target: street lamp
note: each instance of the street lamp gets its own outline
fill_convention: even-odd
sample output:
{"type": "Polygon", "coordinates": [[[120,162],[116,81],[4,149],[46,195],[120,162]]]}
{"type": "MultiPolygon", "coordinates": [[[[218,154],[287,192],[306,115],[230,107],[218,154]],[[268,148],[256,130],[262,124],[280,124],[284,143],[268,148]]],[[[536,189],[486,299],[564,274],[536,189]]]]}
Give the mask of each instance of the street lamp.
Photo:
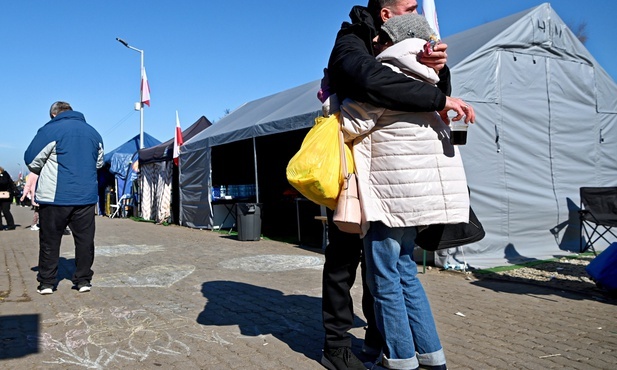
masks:
{"type": "MultiPolygon", "coordinates": [[[[143,103],[140,95],[140,101],[136,104],[136,108],[139,107],[140,115],[140,139],[139,148],[142,149],[144,148],[144,140],[143,133],[144,135],[143,126],[144,128],[143,119],[143,103]]],[[[144,62],[144,51],[131,46],[125,41],[119,38],[115,39],[126,47],[132,50],[136,51],[140,53],[141,59],[140,78],[143,78],[144,62]]]]}

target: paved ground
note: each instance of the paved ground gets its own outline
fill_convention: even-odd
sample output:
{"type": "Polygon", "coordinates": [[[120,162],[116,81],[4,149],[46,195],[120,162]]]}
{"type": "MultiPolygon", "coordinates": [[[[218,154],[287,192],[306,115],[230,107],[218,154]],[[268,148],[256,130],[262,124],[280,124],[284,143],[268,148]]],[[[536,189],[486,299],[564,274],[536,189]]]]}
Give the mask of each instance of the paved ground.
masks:
{"type": "MultiPolygon", "coordinates": [[[[58,289],[50,297],[36,294],[37,232],[29,230],[31,211],[27,208],[11,207],[17,223],[22,225],[15,231],[0,231],[0,369],[11,369],[320,369],[322,334],[320,311],[320,290],[323,256],[320,249],[304,249],[294,245],[271,241],[243,242],[225,234],[173,226],[168,227],[122,219],[97,218],[95,274],[92,292],[80,294],[71,289],[70,277],[73,269],[72,237],[64,236],[58,289]]],[[[617,369],[617,302],[601,295],[592,289],[573,292],[516,282],[466,277],[461,274],[431,270],[420,276],[431,301],[450,369],[617,369]]],[[[353,329],[355,351],[362,345],[364,322],[359,305],[361,290],[358,283],[353,292],[356,303],[357,327],[353,329]]]]}

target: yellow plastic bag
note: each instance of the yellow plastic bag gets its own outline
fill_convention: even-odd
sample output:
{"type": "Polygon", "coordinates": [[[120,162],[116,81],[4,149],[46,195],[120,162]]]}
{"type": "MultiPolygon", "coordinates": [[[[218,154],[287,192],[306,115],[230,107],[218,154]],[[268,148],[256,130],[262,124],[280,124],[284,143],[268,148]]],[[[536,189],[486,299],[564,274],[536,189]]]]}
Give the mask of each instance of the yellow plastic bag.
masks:
{"type": "MultiPolygon", "coordinates": [[[[287,178],[290,184],[309,200],[332,209],[336,208],[337,201],[343,181],[341,170],[341,162],[339,138],[340,125],[339,120],[340,113],[336,113],[327,117],[319,117],[315,119],[315,124],[307,134],[303,141],[300,149],[289,161],[286,171],[287,178]]],[[[353,155],[348,145],[344,145],[349,171],[353,173],[353,155]]]]}

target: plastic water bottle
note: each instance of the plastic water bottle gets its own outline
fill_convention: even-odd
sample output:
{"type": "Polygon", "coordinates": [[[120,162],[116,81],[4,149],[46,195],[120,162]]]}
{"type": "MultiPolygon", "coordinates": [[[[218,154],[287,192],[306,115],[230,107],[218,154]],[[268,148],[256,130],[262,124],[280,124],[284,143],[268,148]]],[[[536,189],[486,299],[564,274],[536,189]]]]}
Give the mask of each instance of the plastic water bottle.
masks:
{"type": "Polygon", "coordinates": [[[462,271],[467,270],[467,266],[466,263],[460,264],[450,264],[446,263],[445,265],[444,263],[444,269],[449,270],[462,271]]]}
{"type": "Polygon", "coordinates": [[[222,185],[220,187],[220,197],[223,198],[226,196],[226,186],[222,185]]]}

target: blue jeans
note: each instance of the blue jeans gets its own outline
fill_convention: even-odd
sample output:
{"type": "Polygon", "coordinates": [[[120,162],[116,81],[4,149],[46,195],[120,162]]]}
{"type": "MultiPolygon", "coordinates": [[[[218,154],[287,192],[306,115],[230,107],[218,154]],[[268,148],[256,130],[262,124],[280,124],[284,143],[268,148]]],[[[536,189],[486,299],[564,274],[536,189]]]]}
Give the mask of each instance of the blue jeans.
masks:
{"type": "Polygon", "coordinates": [[[383,336],[385,342],[383,350],[382,366],[393,369],[416,369],[420,364],[433,366],[444,365],[446,360],[438,335],[429,302],[421,283],[417,278],[417,266],[413,259],[414,241],[417,233],[415,227],[399,228],[390,228],[379,222],[371,222],[369,230],[364,239],[367,269],[367,282],[375,301],[375,314],[378,328],[383,336]]]}

